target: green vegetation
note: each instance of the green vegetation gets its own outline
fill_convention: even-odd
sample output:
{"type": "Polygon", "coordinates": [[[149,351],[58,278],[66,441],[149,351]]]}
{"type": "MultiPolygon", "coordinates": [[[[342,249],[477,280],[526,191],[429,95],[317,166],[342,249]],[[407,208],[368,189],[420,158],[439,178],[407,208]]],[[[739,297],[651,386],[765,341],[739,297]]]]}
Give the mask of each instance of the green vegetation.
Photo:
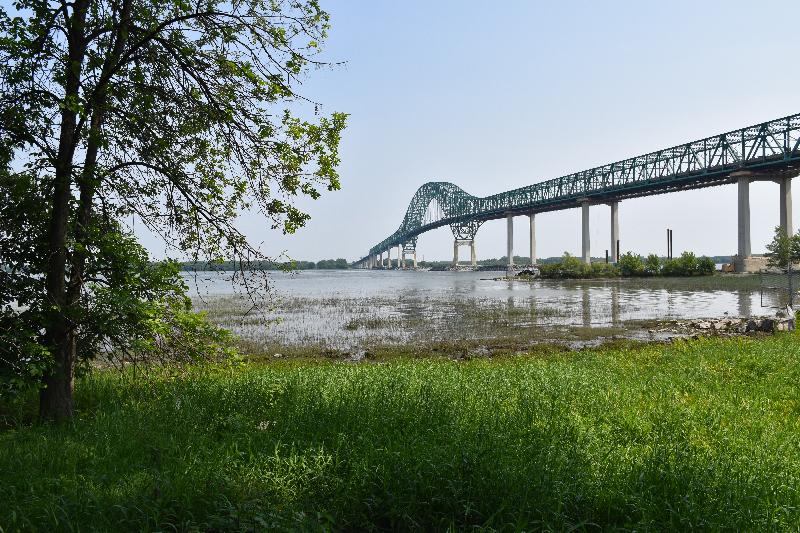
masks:
{"type": "Polygon", "coordinates": [[[597,263],[586,264],[580,259],[565,252],[560,262],[539,265],[540,277],[548,279],[570,279],[593,278],[607,278],[618,277],[620,273],[619,269],[611,264],[597,262],[597,263]]]}
{"type": "MultiPolygon", "coordinates": [[[[296,206],[298,197],[314,199],[340,188],[338,147],[347,116],[341,112],[320,116],[318,105],[298,93],[307,73],[327,63],[318,54],[330,28],[329,17],[316,0],[224,2],[185,2],[181,0],[79,0],[63,3],[21,0],[0,6],[0,302],[0,395],[34,381],[40,385],[40,414],[43,419],[71,418],[73,378],[95,358],[112,354],[125,362],[176,353],[215,354],[221,334],[191,314],[176,264],[152,264],[128,225],[132,218],[162,240],[171,252],[196,262],[231,258],[243,263],[270,259],[237,229],[237,215],[248,208],[263,214],[267,226],[291,235],[311,217],[296,206]],[[196,332],[208,332],[211,343],[196,332]]],[[[267,292],[267,281],[249,278],[244,290],[267,292]]]]}
{"type": "Polygon", "coordinates": [[[263,260],[259,261],[251,261],[245,264],[235,261],[197,262],[183,262],[179,263],[180,269],[184,271],[224,271],[231,272],[245,267],[249,271],[273,271],[310,270],[319,269],[330,270],[334,269],[338,270],[349,269],[350,266],[346,259],[342,258],[337,259],[326,259],[315,262],[313,261],[295,260],[279,261],[263,260]]]}
{"type": "Polygon", "coordinates": [[[475,525],[503,530],[585,528],[743,530],[795,530],[800,526],[798,480],[800,469],[798,398],[800,394],[800,345],[794,333],[763,339],[712,339],[627,349],[584,351],[572,354],[455,362],[444,360],[396,360],[385,364],[293,363],[193,369],[179,375],[151,375],[133,381],[131,374],[97,373],[78,381],[75,421],[64,425],[26,425],[34,415],[32,402],[4,406],[5,429],[0,432],[0,526],[6,530],[297,529],[465,529],[475,525]]]}
{"type": "Polygon", "coordinates": [[[766,247],[768,251],[767,256],[769,266],[787,269],[790,258],[793,264],[800,261],[800,230],[794,235],[789,235],[779,226],[775,228],[774,238],[766,247]]]}
{"type": "Polygon", "coordinates": [[[572,279],[595,278],[662,276],[669,277],[684,277],[713,275],[716,269],[714,261],[710,258],[705,256],[698,258],[691,252],[683,252],[680,257],[672,259],[662,259],[652,253],[646,258],[628,251],[620,257],[616,265],[594,262],[589,265],[584,263],[579,259],[566,252],[559,262],[538,265],[542,279],[572,279]]]}

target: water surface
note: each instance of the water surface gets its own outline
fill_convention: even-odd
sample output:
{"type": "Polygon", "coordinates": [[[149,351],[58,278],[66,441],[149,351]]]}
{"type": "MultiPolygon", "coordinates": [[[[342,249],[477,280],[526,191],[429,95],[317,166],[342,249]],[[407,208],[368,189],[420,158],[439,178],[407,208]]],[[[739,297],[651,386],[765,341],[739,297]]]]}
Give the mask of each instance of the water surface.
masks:
{"type": "Polygon", "coordinates": [[[774,312],[765,306],[778,305],[768,294],[763,299],[757,285],[699,278],[681,279],[633,279],[598,281],[527,281],[496,279],[501,274],[488,272],[349,271],[303,271],[290,274],[281,272],[270,273],[272,288],[268,297],[252,302],[233,287],[226,273],[204,272],[188,276],[196,308],[208,310],[213,319],[258,346],[311,345],[338,348],[375,344],[489,339],[500,336],[520,336],[532,342],[550,340],[580,331],[584,338],[587,330],[597,331],[597,335],[620,334],[634,323],[657,320],[713,318],[725,316],[748,316],[774,312]]]}

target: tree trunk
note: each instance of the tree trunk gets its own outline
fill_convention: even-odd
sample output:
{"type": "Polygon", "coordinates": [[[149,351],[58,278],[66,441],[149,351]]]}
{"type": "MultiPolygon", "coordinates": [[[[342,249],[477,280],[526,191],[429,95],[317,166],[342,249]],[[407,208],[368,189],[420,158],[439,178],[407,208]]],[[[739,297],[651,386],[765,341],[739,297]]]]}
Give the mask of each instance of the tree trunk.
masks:
{"type": "Polygon", "coordinates": [[[88,0],[77,0],[70,20],[68,36],[69,49],[65,73],[65,104],[62,108],[58,154],[55,164],[52,209],[49,232],[49,253],[46,277],[46,285],[49,313],[45,331],[45,340],[51,351],[52,367],[43,375],[40,396],[39,415],[42,420],[61,420],[71,418],[73,410],[72,396],[73,388],[73,368],[76,351],[76,345],[73,329],[68,317],[69,309],[66,292],[67,260],[66,241],[69,217],[74,153],[77,143],[77,111],[69,102],[76,102],[79,94],[85,43],[85,22],[88,0]]]}

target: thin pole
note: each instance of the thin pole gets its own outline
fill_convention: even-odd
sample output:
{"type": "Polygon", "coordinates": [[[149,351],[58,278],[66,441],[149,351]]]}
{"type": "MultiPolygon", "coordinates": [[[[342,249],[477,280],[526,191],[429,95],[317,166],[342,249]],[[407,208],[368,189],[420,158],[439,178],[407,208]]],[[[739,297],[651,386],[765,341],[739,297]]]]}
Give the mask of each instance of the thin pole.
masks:
{"type": "Polygon", "coordinates": [[[668,245],[667,255],[668,259],[672,259],[673,257],[673,233],[671,229],[667,229],[667,247],[668,245]]]}

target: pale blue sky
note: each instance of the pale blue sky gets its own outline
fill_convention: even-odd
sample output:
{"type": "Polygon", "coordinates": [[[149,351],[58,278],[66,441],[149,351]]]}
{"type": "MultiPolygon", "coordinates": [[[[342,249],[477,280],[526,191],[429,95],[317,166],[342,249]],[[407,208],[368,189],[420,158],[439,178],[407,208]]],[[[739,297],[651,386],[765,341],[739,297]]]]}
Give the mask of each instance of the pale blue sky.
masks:
{"type": "MultiPolygon", "coordinates": [[[[243,214],[241,227],[270,254],[286,250],[294,258],[317,260],[330,257],[356,258],[396,229],[415,190],[428,180],[448,180],[475,195],[483,196],[800,111],[797,22],[800,18],[800,1],[781,1],[527,1],[323,1],[333,23],[324,58],[348,63],[334,70],[311,73],[304,92],[323,104],[322,112],[343,111],[351,115],[341,148],[342,190],[301,204],[313,217],[308,226],[289,239],[267,229],[269,224],[253,214],[243,214]]],[[[675,248],[718,255],[736,252],[736,196],[735,185],[626,201],[620,207],[622,250],[665,253],[665,228],[673,227],[675,248]]],[[[576,209],[537,216],[539,256],[580,252],[580,212],[576,209]]],[[[753,252],[762,252],[778,220],[778,185],[758,182],[751,186],[753,252]]],[[[477,235],[478,258],[505,255],[505,221],[486,222],[477,235]]],[[[417,257],[447,259],[452,257],[452,235],[446,227],[420,236],[417,257]]],[[[602,257],[609,241],[608,207],[592,207],[592,254],[602,257]]],[[[515,252],[527,256],[527,218],[516,219],[515,252]]],[[[795,227],[800,223],[800,196],[794,202],[795,227]]]]}

